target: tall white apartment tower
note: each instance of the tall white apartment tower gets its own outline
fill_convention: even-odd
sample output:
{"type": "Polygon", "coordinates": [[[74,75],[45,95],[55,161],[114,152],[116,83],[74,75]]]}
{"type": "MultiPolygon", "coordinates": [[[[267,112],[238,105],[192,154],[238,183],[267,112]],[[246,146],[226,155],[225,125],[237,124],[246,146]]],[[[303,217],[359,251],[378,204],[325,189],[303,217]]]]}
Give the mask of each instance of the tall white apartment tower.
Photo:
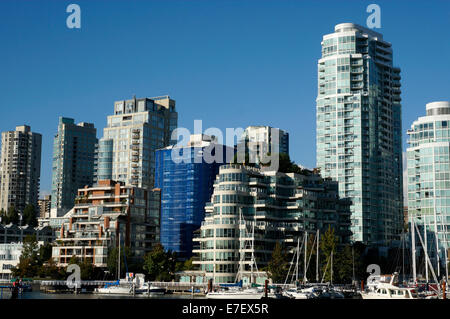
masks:
{"type": "Polygon", "coordinates": [[[116,101],[114,105],[114,115],[108,116],[107,125],[104,129],[103,137],[99,142],[94,181],[111,179],[124,182],[128,185],[132,185],[141,188],[152,189],[154,184],[155,158],[155,150],[167,146],[172,142],[171,137],[173,130],[177,128],[178,115],[175,109],[175,101],[168,96],[151,98],[135,98],[123,101],[116,101]]]}
{"type": "Polygon", "coordinates": [[[37,209],[39,194],[40,182],[41,150],[42,138],[41,134],[32,132],[29,126],[17,126],[15,131],[2,132],[1,163],[1,169],[0,208],[6,211],[13,206],[22,213],[27,204],[32,204],[37,209]]]}
{"type": "Polygon", "coordinates": [[[427,228],[427,237],[428,255],[436,261],[436,256],[441,255],[437,260],[443,261],[448,255],[444,250],[450,248],[450,130],[450,101],[439,101],[426,104],[426,115],[420,117],[412,123],[411,127],[407,132],[409,136],[407,154],[408,182],[408,219],[421,228],[422,236],[425,237],[424,227],[427,228]]]}
{"type": "Polygon", "coordinates": [[[248,126],[241,137],[241,142],[254,143],[261,144],[268,149],[264,150],[269,153],[275,152],[279,153],[283,153],[289,155],[289,133],[286,131],[268,126],[248,126]]]}
{"type": "Polygon", "coordinates": [[[322,46],[322,56],[318,62],[318,93],[316,101],[316,134],[317,158],[316,165],[321,169],[322,175],[338,181],[340,197],[351,199],[353,241],[359,241],[373,245],[387,245],[393,240],[399,239],[403,224],[403,219],[401,126],[400,69],[394,66],[392,45],[384,40],[382,34],[352,23],[343,23],[335,26],[334,33],[323,35],[322,46]]]}

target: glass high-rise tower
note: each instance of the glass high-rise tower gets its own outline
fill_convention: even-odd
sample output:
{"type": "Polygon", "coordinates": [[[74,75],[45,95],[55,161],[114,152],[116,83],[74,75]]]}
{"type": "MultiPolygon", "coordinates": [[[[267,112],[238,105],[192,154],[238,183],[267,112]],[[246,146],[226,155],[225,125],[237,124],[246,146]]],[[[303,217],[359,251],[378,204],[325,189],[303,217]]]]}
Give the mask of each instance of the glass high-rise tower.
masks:
{"type": "Polygon", "coordinates": [[[435,259],[437,250],[443,259],[445,252],[442,248],[449,249],[449,237],[448,233],[450,221],[450,102],[446,101],[429,103],[426,106],[426,116],[419,117],[411,126],[408,131],[409,139],[409,146],[407,150],[408,184],[408,219],[422,228],[426,224],[428,233],[428,254],[435,259]]]}
{"type": "Polygon", "coordinates": [[[51,210],[51,217],[55,217],[62,216],[73,208],[78,189],[87,185],[91,186],[93,182],[95,149],[97,141],[96,135],[97,131],[93,124],[89,123],[83,123],[75,124],[74,119],[69,118],[59,117],[58,131],[54,138],[53,152],[52,183],[51,210]]]}
{"type": "Polygon", "coordinates": [[[393,66],[393,51],[390,43],[384,41],[381,34],[352,23],[343,23],[335,26],[335,32],[323,36],[322,47],[322,56],[318,63],[318,93],[316,102],[317,132],[316,136],[317,150],[317,164],[324,177],[330,177],[338,181],[340,197],[351,198],[352,225],[353,240],[376,245],[384,245],[398,238],[403,225],[402,216],[402,161],[401,138],[400,69],[393,66]]]}

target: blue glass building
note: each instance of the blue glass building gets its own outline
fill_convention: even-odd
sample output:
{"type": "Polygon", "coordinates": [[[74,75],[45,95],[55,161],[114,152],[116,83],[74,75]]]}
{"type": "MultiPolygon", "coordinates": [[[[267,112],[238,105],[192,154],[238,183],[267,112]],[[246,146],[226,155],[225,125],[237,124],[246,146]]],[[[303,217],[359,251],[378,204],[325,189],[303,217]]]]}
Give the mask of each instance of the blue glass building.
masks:
{"type": "Polygon", "coordinates": [[[170,146],[156,151],[155,176],[155,187],[161,189],[161,207],[160,240],[166,250],[171,250],[177,253],[180,259],[189,259],[192,254],[192,247],[193,231],[199,229],[204,218],[205,204],[211,201],[214,181],[220,166],[225,163],[227,150],[229,161],[234,157],[234,149],[212,142],[210,137],[202,135],[193,135],[187,147],[178,147],[170,146]],[[221,151],[220,160],[211,163],[204,158],[203,154],[208,153],[212,148],[216,154],[221,151]],[[194,140],[199,137],[199,140],[194,140]]]}

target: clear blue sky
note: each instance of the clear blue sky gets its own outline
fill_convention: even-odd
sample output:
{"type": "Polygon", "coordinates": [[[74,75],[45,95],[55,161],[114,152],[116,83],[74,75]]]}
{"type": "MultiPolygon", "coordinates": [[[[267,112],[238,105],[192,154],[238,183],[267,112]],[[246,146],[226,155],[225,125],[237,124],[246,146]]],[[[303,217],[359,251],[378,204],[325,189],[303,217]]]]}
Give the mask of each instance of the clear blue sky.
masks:
{"type": "Polygon", "coordinates": [[[381,6],[381,32],[386,40],[393,44],[395,64],[402,68],[403,131],[407,130],[414,119],[425,112],[425,102],[449,99],[450,53],[450,1],[305,1],[225,1],[129,1],[62,0],[46,1],[12,1],[0,0],[0,80],[1,104],[0,131],[11,130],[17,125],[28,124],[35,131],[43,134],[41,190],[50,191],[52,144],[59,116],[73,117],[78,122],[94,122],[101,138],[107,115],[112,113],[114,101],[133,97],[155,96],[168,94],[176,100],[180,126],[193,129],[193,119],[203,119],[203,127],[242,127],[265,124],[288,130],[290,135],[291,158],[302,165],[315,167],[315,102],[317,87],[317,60],[320,56],[322,35],[333,32],[335,23],[350,22],[365,25],[368,14],[365,8],[372,2],[381,6]],[[71,3],[79,4],[82,11],[82,30],[67,29],[66,24],[66,6],[71,3]]]}

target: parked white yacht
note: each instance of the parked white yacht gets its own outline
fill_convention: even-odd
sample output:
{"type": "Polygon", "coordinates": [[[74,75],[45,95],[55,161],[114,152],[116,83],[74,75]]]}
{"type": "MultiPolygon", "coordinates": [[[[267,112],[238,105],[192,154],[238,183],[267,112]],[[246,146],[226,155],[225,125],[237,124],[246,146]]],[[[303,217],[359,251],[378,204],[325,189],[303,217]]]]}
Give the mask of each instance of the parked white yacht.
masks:
{"type": "Polygon", "coordinates": [[[238,287],[232,287],[227,290],[222,290],[210,292],[206,294],[206,298],[211,299],[261,299],[264,295],[264,290],[256,288],[252,288],[242,289],[238,287]]]}
{"type": "Polygon", "coordinates": [[[136,274],[134,277],[132,273],[127,273],[126,279],[122,279],[117,281],[113,283],[107,283],[104,287],[95,289],[95,293],[102,294],[110,294],[121,295],[138,294],[144,292],[148,292],[149,290],[148,283],[145,283],[145,274],[136,274]]]}
{"type": "Polygon", "coordinates": [[[394,280],[397,274],[393,274],[389,283],[384,282],[380,282],[373,288],[367,291],[360,292],[363,299],[417,299],[417,294],[414,288],[406,287],[399,287],[394,285],[394,280]]]}
{"type": "Polygon", "coordinates": [[[315,287],[311,287],[303,289],[299,288],[291,288],[284,291],[283,294],[288,297],[295,299],[312,299],[316,297],[315,293],[314,292],[315,287]]]}
{"type": "Polygon", "coordinates": [[[142,285],[138,287],[135,288],[135,292],[136,294],[140,294],[147,295],[145,294],[152,295],[164,295],[166,291],[166,289],[162,287],[153,286],[151,283],[147,282],[142,285]]]}
{"type": "Polygon", "coordinates": [[[105,284],[105,286],[100,288],[96,288],[94,292],[98,294],[102,294],[123,295],[127,295],[132,293],[132,286],[128,284],[124,285],[119,280],[118,282],[105,284]]]}

